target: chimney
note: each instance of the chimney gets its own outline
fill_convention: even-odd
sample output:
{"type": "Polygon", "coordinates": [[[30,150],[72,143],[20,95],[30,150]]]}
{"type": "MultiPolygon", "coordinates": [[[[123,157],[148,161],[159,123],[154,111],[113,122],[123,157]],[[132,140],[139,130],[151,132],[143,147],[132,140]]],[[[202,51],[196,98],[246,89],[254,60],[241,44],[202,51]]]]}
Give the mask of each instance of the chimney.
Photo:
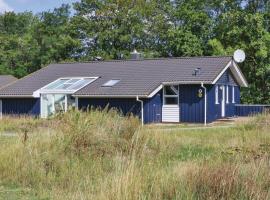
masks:
{"type": "Polygon", "coordinates": [[[143,59],[143,55],[141,53],[137,52],[137,51],[135,48],[133,52],[131,52],[131,59],[136,60],[138,60],[143,59]]]}

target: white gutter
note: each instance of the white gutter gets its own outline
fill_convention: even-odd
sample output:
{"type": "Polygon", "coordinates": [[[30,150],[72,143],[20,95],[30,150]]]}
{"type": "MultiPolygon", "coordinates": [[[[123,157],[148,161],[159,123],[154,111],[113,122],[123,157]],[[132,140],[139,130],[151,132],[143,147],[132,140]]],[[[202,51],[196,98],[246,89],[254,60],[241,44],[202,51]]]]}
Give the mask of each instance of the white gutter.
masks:
{"type": "Polygon", "coordinates": [[[204,123],[205,127],[207,124],[207,88],[205,87],[203,82],[202,81],[201,86],[204,90],[205,91],[204,94],[205,101],[204,104],[204,123]]]}
{"type": "MultiPolygon", "coordinates": [[[[137,98],[138,95],[87,95],[74,94],[71,96],[75,97],[84,98],[137,98]]],[[[139,97],[148,98],[148,96],[146,95],[139,95],[139,97]]]]}
{"type": "Polygon", "coordinates": [[[137,95],[136,100],[141,103],[141,119],[142,127],[144,124],[144,108],[143,110],[144,105],[143,101],[139,99],[139,95],[138,97],[137,95]]]}

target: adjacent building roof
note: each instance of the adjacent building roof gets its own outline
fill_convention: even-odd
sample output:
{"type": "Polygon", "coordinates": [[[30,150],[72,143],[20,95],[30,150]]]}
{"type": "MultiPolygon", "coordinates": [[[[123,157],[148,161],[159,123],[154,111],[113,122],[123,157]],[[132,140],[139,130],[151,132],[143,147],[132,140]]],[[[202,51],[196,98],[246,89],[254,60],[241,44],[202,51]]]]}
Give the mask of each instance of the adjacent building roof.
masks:
{"type": "MultiPolygon", "coordinates": [[[[232,56],[218,56],[216,57],[195,57],[173,58],[156,59],[134,60],[100,61],[96,61],[85,63],[74,63],[52,64],[42,69],[19,80],[13,84],[0,90],[0,96],[32,96],[34,92],[59,78],[70,77],[99,77],[95,81],[81,89],[74,94],[76,96],[138,96],[148,96],[156,90],[160,85],[170,83],[181,83],[186,84],[191,83],[197,83],[212,84],[224,70],[229,67],[233,67],[232,56]],[[104,87],[103,85],[111,80],[119,80],[116,84],[111,87],[104,87]],[[194,76],[194,70],[199,68],[199,73],[194,76]]],[[[246,85],[241,83],[241,79],[239,79],[239,85],[246,85]]]]}
{"type": "Polygon", "coordinates": [[[2,88],[8,85],[9,84],[10,84],[17,80],[17,78],[16,78],[11,75],[0,75],[0,88],[2,88]]]}

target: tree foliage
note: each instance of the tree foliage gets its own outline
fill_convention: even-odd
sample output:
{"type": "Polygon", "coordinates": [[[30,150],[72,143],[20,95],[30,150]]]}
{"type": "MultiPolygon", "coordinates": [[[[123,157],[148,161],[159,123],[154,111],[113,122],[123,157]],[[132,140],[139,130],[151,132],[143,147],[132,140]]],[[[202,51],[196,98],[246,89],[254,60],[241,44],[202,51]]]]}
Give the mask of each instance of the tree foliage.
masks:
{"type": "Polygon", "coordinates": [[[42,12],[36,15],[29,12],[19,13],[8,12],[0,15],[0,74],[12,74],[18,77],[22,77],[41,68],[49,63],[74,60],[79,61],[91,60],[98,56],[108,59],[129,59],[129,53],[135,48],[144,53],[145,57],[195,56],[210,55],[231,55],[236,49],[241,48],[247,53],[247,60],[240,66],[248,80],[250,87],[242,91],[243,102],[254,103],[270,103],[270,4],[268,0],[145,0],[82,0],[73,4],[74,15],[71,15],[71,9],[69,5],[64,5],[51,11],[42,12]]]}

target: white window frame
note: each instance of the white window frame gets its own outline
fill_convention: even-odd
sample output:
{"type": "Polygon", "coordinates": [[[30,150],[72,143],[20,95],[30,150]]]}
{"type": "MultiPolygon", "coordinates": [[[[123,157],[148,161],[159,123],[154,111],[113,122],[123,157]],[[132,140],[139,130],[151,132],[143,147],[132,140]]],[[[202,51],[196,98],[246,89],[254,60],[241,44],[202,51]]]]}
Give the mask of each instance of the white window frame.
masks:
{"type": "Polygon", "coordinates": [[[229,86],[227,84],[226,89],[226,104],[229,104],[229,86]]]}
{"type": "Polygon", "coordinates": [[[232,103],[235,103],[235,86],[232,86],[232,103]]]}
{"type": "Polygon", "coordinates": [[[179,104],[179,85],[164,85],[163,88],[163,106],[166,107],[173,107],[177,106],[178,108],[179,104]],[[175,86],[177,89],[177,94],[175,95],[165,95],[165,87],[169,87],[167,86],[175,86]],[[177,104],[165,104],[166,101],[164,100],[167,98],[177,98],[177,104]]]}
{"type": "Polygon", "coordinates": [[[219,87],[217,84],[215,87],[215,104],[219,104],[219,87]]]}

